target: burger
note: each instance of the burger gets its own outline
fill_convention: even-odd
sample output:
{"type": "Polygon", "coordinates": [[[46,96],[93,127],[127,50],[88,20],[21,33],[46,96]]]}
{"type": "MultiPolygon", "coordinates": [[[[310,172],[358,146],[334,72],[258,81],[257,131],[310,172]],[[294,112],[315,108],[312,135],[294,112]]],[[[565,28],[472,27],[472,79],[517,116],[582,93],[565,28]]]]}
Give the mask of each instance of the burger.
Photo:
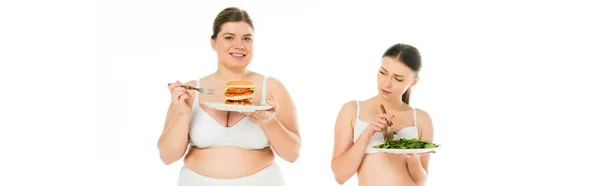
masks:
{"type": "Polygon", "coordinates": [[[256,88],[253,82],[252,81],[240,80],[233,80],[235,81],[230,81],[226,84],[225,97],[225,104],[236,105],[244,105],[248,106],[252,105],[252,104],[251,100],[254,95],[255,90],[256,88]]]}

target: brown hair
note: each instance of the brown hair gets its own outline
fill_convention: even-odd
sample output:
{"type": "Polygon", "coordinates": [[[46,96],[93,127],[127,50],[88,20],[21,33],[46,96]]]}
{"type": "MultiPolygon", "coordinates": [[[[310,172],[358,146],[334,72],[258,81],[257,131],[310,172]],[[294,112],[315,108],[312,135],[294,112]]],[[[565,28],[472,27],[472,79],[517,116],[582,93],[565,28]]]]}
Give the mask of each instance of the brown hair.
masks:
{"type": "Polygon", "coordinates": [[[251,28],[254,29],[253,22],[247,12],[236,7],[229,7],[224,9],[218,14],[214,20],[213,25],[213,33],[211,37],[212,39],[216,39],[217,35],[221,30],[222,25],[229,22],[238,22],[242,21],[245,22],[250,25],[251,28]]]}
{"type": "MultiPolygon", "coordinates": [[[[421,59],[421,55],[418,49],[413,46],[407,44],[399,43],[392,46],[386,50],[382,57],[389,57],[393,58],[409,67],[415,74],[417,77],[422,65],[421,59]]],[[[402,101],[408,105],[411,91],[410,87],[402,96],[402,101]]]]}

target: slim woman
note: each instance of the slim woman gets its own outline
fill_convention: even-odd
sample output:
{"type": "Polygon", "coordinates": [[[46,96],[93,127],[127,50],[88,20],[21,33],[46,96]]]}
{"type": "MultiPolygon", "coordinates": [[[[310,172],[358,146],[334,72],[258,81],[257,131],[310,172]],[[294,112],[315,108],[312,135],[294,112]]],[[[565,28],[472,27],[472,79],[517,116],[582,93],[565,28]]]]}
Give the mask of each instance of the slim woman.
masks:
{"type": "Polygon", "coordinates": [[[396,44],[387,49],[383,55],[380,68],[377,73],[377,79],[378,95],[365,100],[353,100],[344,104],[338,114],[335,126],[334,146],[331,167],[337,181],[340,185],[344,183],[356,173],[360,186],[374,185],[381,186],[420,186],[425,185],[427,178],[430,153],[404,155],[378,152],[371,147],[382,143],[384,139],[417,138],[433,142],[433,128],[431,119],[426,111],[409,106],[410,90],[419,81],[419,71],[421,67],[421,59],[419,51],[415,47],[405,44],[396,44]],[[380,110],[380,104],[386,109],[387,114],[383,114],[380,110]]]}

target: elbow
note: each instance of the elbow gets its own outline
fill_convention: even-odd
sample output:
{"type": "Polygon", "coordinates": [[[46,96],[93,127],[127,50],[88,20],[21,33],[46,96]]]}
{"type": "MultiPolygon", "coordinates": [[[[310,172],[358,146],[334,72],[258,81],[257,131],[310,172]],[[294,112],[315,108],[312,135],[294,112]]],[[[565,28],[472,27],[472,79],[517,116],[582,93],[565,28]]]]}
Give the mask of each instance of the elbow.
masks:
{"type": "Polygon", "coordinates": [[[164,165],[169,165],[181,159],[182,155],[179,155],[179,153],[162,153],[161,151],[160,158],[164,165]]]}
{"type": "Polygon", "coordinates": [[[420,181],[414,182],[418,185],[421,186],[425,186],[427,182],[427,177],[422,178],[420,181]]]}
{"type": "Polygon", "coordinates": [[[411,177],[413,182],[416,184],[414,185],[421,186],[425,186],[427,181],[427,176],[425,175],[418,177],[411,177]]]}
{"type": "Polygon", "coordinates": [[[420,182],[416,182],[414,183],[418,186],[425,186],[426,184],[426,182],[424,181],[418,181],[420,182]]]}
{"type": "Polygon", "coordinates": [[[298,159],[299,155],[297,154],[292,154],[294,155],[290,155],[290,157],[284,159],[288,162],[291,163],[293,163],[298,159]]]}
{"type": "Polygon", "coordinates": [[[299,157],[300,152],[300,148],[301,146],[299,142],[294,149],[290,149],[286,155],[281,157],[281,158],[290,163],[292,163],[296,162],[299,157]]]}
{"type": "Polygon", "coordinates": [[[297,150],[294,151],[289,154],[289,155],[284,158],[281,159],[283,159],[290,163],[292,163],[296,162],[299,157],[299,151],[297,150]]]}
{"type": "Polygon", "coordinates": [[[341,175],[342,174],[337,171],[336,170],[334,163],[332,161],[331,168],[334,175],[334,177],[336,181],[339,185],[343,185],[349,178],[345,176],[341,175]]]}
{"type": "Polygon", "coordinates": [[[182,158],[185,152],[185,148],[184,150],[176,149],[168,149],[160,148],[159,146],[159,152],[161,161],[166,165],[169,165],[177,161],[182,158]]]}
{"type": "Polygon", "coordinates": [[[177,161],[176,159],[163,157],[161,155],[161,159],[164,165],[168,165],[167,166],[177,161]]]}
{"type": "Polygon", "coordinates": [[[335,178],[336,182],[340,185],[342,185],[349,179],[347,178],[346,178],[334,173],[335,178]]]}

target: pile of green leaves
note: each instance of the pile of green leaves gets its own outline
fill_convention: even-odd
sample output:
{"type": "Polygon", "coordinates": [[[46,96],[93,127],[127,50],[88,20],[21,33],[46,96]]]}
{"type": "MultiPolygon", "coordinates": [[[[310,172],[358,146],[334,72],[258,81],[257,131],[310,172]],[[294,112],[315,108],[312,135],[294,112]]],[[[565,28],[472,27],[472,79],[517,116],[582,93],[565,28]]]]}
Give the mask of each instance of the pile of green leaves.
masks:
{"type": "Polygon", "coordinates": [[[385,141],[381,144],[376,146],[373,146],[373,148],[386,149],[416,149],[431,148],[435,148],[439,147],[439,144],[435,144],[431,142],[418,139],[418,138],[409,139],[401,138],[401,139],[385,141]]]}

